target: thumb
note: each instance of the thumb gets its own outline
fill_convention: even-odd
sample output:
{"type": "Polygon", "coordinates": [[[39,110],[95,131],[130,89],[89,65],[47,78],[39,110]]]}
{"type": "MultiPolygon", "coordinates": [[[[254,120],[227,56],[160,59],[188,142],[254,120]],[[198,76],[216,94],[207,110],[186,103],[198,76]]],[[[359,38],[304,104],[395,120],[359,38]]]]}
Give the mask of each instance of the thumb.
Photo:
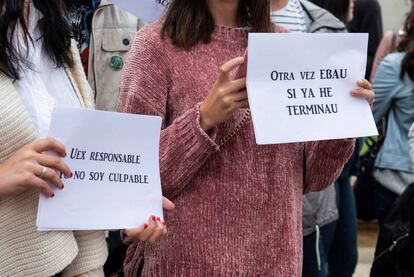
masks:
{"type": "Polygon", "coordinates": [[[175,208],[175,204],[168,199],[164,197],[163,198],[163,208],[167,210],[173,210],[175,208]]]}

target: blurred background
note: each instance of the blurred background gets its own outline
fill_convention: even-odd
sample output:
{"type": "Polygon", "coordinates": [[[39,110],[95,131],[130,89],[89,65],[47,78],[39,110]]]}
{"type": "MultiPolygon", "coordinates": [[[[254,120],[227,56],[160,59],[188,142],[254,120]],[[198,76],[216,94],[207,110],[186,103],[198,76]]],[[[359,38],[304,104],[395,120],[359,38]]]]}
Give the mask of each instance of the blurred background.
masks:
{"type": "Polygon", "coordinates": [[[384,27],[384,31],[387,30],[398,30],[402,24],[405,18],[406,13],[409,12],[410,2],[406,0],[379,0],[382,10],[384,27]]]}

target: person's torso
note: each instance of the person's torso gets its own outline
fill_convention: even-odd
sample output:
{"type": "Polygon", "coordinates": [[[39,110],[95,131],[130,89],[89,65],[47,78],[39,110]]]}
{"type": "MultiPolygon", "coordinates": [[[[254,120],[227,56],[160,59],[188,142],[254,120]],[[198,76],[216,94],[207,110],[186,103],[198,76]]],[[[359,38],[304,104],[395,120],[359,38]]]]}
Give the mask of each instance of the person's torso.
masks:
{"type": "MultiPolygon", "coordinates": [[[[19,277],[32,276],[52,276],[63,270],[73,262],[79,251],[79,247],[72,232],[38,232],[36,225],[36,217],[39,195],[38,190],[29,190],[20,194],[0,199],[0,243],[3,247],[0,247],[0,276],[15,276],[19,277]]],[[[0,162],[7,159],[23,146],[38,139],[38,133],[28,108],[24,104],[24,100],[18,92],[12,80],[4,75],[0,74],[0,162]]],[[[62,82],[66,84],[67,78],[70,85],[65,89],[44,84],[48,89],[55,88],[55,95],[57,99],[66,91],[65,96],[71,97],[76,94],[74,102],[78,102],[80,106],[91,108],[93,104],[89,95],[90,91],[85,78],[74,44],[73,43],[70,51],[74,58],[74,65],[70,68],[65,68],[60,71],[54,71],[55,67],[49,67],[50,63],[45,62],[39,67],[35,64],[37,70],[52,70],[62,82]]],[[[33,99],[33,103],[26,101],[30,105],[42,101],[36,96],[40,93],[48,94],[43,91],[44,87],[26,87],[36,95],[33,99]]],[[[60,81],[47,79],[51,82],[58,82],[60,81]]],[[[50,76],[48,71],[49,78],[57,77],[54,75],[50,76]]],[[[42,83],[42,77],[37,76],[40,80],[42,83]]],[[[40,74],[43,72],[35,72],[40,74]]]]}
{"type": "MultiPolygon", "coordinates": [[[[209,276],[239,271],[240,276],[252,276],[256,274],[263,276],[272,276],[276,272],[294,277],[299,272],[301,240],[301,224],[303,181],[303,157],[304,145],[300,143],[272,145],[256,145],[252,122],[250,118],[234,136],[203,164],[192,179],[174,200],[177,206],[176,210],[168,214],[166,219],[174,229],[170,233],[168,239],[156,245],[148,245],[146,249],[146,267],[143,277],[154,272],[151,268],[160,266],[164,268],[175,267],[174,276],[186,275],[209,276]],[[274,263],[280,255],[289,256],[298,262],[287,264],[282,262],[274,263]],[[218,223],[203,222],[194,228],[187,228],[199,219],[211,219],[218,223]],[[272,229],[266,235],[257,237],[255,231],[261,229],[272,229]],[[195,271],[199,265],[212,271],[195,271]],[[239,233],[247,227],[249,231],[239,233]],[[283,243],[291,240],[294,243],[283,243]],[[233,224],[225,224],[230,220],[233,224]]],[[[165,125],[170,126],[174,121],[205,99],[216,80],[221,66],[230,60],[243,55],[247,46],[247,32],[242,30],[232,31],[226,27],[219,27],[212,40],[207,44],[201,43],[189,50],[178,49],[166,40],[158,51],[164,67],[161,72],[166,74],[168,84],[166,106],[165,125]]],[[[239,110],[224,123],[217,125],[218,130],[215,141],[219,142],[233,131],[244,115],[245,110],[239,110]]],[[[236,70],[230,75],[231,80],[235,77],[236,70]]],[[[165,271],[158,276],[169,276],[165,271]]]]}
{"type": "Polygon", "coordinates": [[[289,0],[286,6],[279,10],[271,12],[271,19],[272,23],[283,27],[287,29],[291,32],[308,32],[308,28],[309,28],[308,24],[309,20],[306,18],[307,14],[305,13],[301,4],[299,0],[289,0]]]}
{"type": "Polygon", "coordinates": [[[31,5],[28,27],[29,37],[24,38],[23,33],[19,31],[15,32],[14,42],[21,56],[27,56],[27,65],[23,65],[20,71],[20,78],[13,83],[15,88],[31,118],[34,125],[40,137],[47,137],[52,113],[55,106],[63,106],[80,107],[81,105],[79,100],[63,66],[57,67],[47,53],[44,47],[44,41],[37,23],[42,17],[41,13],[35,9],[34,5],[31,5]]]}
{"type": "Polygon", "coordinates": [[[139,27],[143,26],[143,22],[138,19],[134,16],[103,0],[100,5],[95,11],[92,20],[92,32],[90,40],[88,75],[88,79],[94,91],[95,95],[96,108],[102,110],[115,110],[117,101],[124,63],[128,52],[139,27]]]}

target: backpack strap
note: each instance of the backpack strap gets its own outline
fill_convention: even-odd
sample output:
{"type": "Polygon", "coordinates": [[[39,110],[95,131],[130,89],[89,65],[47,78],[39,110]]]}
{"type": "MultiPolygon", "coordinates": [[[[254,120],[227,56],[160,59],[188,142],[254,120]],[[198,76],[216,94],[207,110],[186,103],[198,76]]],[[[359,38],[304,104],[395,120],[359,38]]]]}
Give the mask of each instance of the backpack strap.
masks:
{"type": "Polygon", "coordinates": [[[397,39],[398,33],[394,31],[392,34],[391,46],[390,50],[391,48],[391,51],[394,51],[397,47],[397,39]]]}

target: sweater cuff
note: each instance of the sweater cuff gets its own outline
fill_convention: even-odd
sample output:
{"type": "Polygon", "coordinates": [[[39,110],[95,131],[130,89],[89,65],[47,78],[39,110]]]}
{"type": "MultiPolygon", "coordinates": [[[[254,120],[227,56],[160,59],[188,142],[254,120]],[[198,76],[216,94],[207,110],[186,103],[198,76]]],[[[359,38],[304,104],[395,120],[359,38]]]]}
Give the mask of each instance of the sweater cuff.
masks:
{"type": "Polygon", "coordinates": [[[201,126],[201,115],[200,108],[201,102],[197,104],[195,109],[196,113],[196,117],[195,124],[196,132],[195,132],[197,137],[200,141],[202,143],[206,143],[208,144],[216,150],[218,151],[219,150],[219,146],[215,143],[218,131],[217,125],[209,131],[207,132],[204,131],[201,126]]]}
{"type": "Polygon", "coordinates": [[[317,149],[313,149],[315,150],[317,154],[319,152],[324,153],[325,157],[334,158],[334,159],[340,157],[345,157],[350,158],[348,157],[352,154],[356,141],[356,139],[342,139],[340,140],[333,140],[321,141],[321,142],[317,144],[317,149]]]}

